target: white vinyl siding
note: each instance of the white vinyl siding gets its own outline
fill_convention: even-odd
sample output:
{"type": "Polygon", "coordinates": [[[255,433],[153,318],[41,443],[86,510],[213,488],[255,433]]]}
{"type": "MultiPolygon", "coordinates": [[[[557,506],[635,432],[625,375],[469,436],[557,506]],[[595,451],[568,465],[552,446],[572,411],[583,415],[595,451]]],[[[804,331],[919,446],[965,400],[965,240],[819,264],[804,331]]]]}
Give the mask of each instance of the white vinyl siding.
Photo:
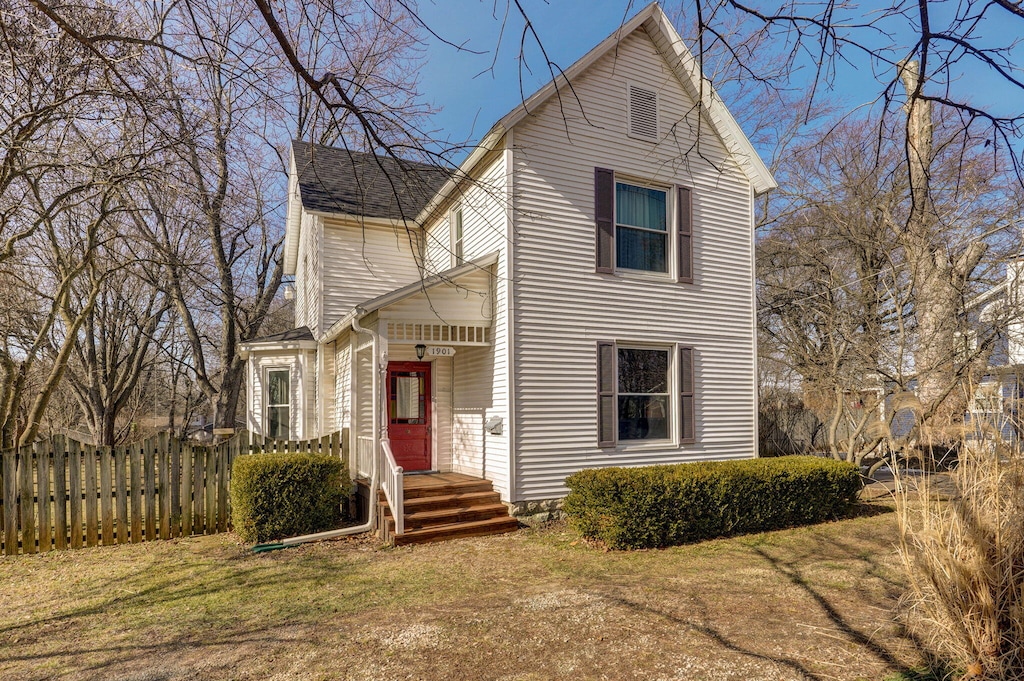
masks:
{"type": "Polygon", "coordinates": [[[404,226],[384,226],[359,223],[331,218],[324,218],[323,252],[320,259],[323,263],[323,317],[325,329],[351,311],[354,306],[419,280],[421,272],[413,253],[419,250],[419,229],[413,228],[408,232],[404,226]]]}
{"type": "Polygon", "coordinates": [[[322,329],[321,309],[322,305],[321,288],[320,253],[322,238],[322,220],[310,214],[302,213],[295,284],[295,327],[308,326],[316,337],[322,329]]]}
{"type": "MultiPolygon", "coordinates": [[[[510,500],[510,464],[508,428],[500,435],[484,434],[483,425],[489,417],[497,416],[507,423],[509,419],[509,344],[507,318],[507,287],[501,284],[509,277],[507,255],[508,224],[507,220],[508,194],[504,154],[496,154],[467,188],[455,193],[463,215],[463,255],[466,262],[494,253],[499,253],[493,276],[483,272],[465,277],[468,290],[453,289],[451,293],[462,298],[461,306],[475,305],[478,315],[489,308],[494,319],[491,330],[492,344],[486,348],[459,347],[452,363],[453,399],[452,470],[487,476],[504,501],[510,500]],[[488,286],[490,300],[478,295],[484,284],[488,286]]],[[[451,265],[450,210],[446,210],[445,215],[429,227],[426,244],[429,267],[442,270],[451,265]]],[[[390,308],[384,315],[394,314],[390,308]]]]}
{"type": "Polygon", "coordinates": [[[290,383],[289,398],[289,439],[303,439],[313,436],[315,425],[315,351],[297,351],[292,352],[284,351],[277,352],[253,353],[247,363],[249,375],[246,382],[251,387],[248,391],[248,429],[261,436],[267,435],[267,389],[268,371],[276,369],[288,370],[290,383]]]}
{"type": "Polygon", "coordinates": [[[586,116],[572,98],[546,102],[516,127],[514,141],[516,221],[515,264],[515,399],[516,501],[563,497],[565,476],[584,467],[651,464],[704,459],[750,458],[756,453],[756,394],[753,323],[753,250],[752,195],[750,182],[716,136],[709,121],[698,121],[696,108],[644,31],[634,32],[572,82],[586,116]],[[595,342],[612,339],[624,346],[693,346],[698,441],[694,444],[631,443],[629,447],[598,448],[595,342]],[[594,168],[611,168],[626,178],[642,178],[656,186],[692,188],[694,284],[679,284],[667,278],[628,272],[612,276],[595,274],[594,168]],[[627,82],[658,92],[659,118],[667,140],[656,146],[635,141],[628,135],[625,96],[627,82]],[[702,132],[699,149],[680,159],[680,150],[696,149],[692,135],[702,132]]]}
{"type": "Polygon", "coordinates": [[[335,428],[339,430],[351,426],[351,401],[350,397],[351,377],[351,346],[349,333],[345,332],[335,342],[335,363],[336,367],[335,380],[335,415],[334,420],[335,428]]]}

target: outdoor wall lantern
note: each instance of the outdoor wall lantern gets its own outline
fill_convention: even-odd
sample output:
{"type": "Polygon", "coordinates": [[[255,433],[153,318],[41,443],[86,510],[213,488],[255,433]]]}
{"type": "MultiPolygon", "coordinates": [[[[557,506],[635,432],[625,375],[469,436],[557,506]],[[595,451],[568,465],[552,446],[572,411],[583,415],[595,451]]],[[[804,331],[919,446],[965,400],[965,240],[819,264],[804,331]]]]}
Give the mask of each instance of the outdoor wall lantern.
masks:
{"type": "Polygon", "coordinates": [[[424,344],[417,344],[415,347],[417,358],[421,361],[425,355],[426,347],[424,344]]]}

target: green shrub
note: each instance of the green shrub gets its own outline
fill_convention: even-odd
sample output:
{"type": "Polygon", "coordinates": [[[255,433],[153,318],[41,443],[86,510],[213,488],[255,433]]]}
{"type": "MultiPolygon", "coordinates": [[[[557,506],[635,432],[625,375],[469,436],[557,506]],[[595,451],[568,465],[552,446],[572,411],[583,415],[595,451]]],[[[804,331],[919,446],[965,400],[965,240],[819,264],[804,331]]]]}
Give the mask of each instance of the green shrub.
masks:
{"type": "Polygon", "coordinates": [[[341,503],[349,487],[348,475],[338,459],[329,455],[298,453],[264,453],[239,456],[234,462],[230,490],[234,529],[243,541],[254,543],[312,533],[337,527],[341,518],[341,503]]]}
{"type": "Polygon", "coordinates": [[[820,522],[840,517],[848,511],[861,486],[859,470],[853,464],[809,456],[788,456],[779,458],[718,462],[704,462],[636,468],[611,468],[584,470],[568,477],[566,483],[570,491],[563,505],[572,525],[585,537],[600,540],[615,549],[654,548],[737,534],[765,531],[820,522]]]}

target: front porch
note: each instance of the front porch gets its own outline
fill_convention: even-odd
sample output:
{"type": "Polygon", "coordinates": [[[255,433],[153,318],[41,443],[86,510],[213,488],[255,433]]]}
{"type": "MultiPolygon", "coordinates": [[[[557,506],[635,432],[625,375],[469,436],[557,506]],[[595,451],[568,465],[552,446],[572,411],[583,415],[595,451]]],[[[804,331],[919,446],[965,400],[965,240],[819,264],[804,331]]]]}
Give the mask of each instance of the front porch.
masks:
{"type": "MultiPolygon", "coordinates": [[[[505,533],[518,529],[518,521],[509,515],[508,509],[501,501],[491,482],[482,478],[455,472],[431,472],[401,476],[401,497],[394,500],[401,509],[401,523],[397,523],[392,504],[388,499],[388,491],[384,488],[378,490],[374,501],[377,505],[376,531],[384,541],[398,545],[434,542],[455,538],[505,533]]],[[[367,508],[371,500],[370,480],[363,478],[357,478],[361,507],[367,508]]]]}

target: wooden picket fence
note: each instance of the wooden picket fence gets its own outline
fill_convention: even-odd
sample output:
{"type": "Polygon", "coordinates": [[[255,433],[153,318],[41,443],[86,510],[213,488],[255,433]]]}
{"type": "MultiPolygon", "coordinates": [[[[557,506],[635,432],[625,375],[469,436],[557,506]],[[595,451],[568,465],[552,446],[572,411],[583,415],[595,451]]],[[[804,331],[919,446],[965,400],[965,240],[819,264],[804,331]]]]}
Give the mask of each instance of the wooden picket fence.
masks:
{"type": "Polygon", "coordinates": [[[228,531],[230,524],[229,488],[232,463],[238,455],[268,451],[324,452],[346,460],[341,432],[313,440],[284,442],[252,437],[244,431],[224,442],[211,447],[162,435],[134,444],[111,448],[87,445],[62,436],[0,454],[0,552],[4,555],[147,541],[228,531]]]}

